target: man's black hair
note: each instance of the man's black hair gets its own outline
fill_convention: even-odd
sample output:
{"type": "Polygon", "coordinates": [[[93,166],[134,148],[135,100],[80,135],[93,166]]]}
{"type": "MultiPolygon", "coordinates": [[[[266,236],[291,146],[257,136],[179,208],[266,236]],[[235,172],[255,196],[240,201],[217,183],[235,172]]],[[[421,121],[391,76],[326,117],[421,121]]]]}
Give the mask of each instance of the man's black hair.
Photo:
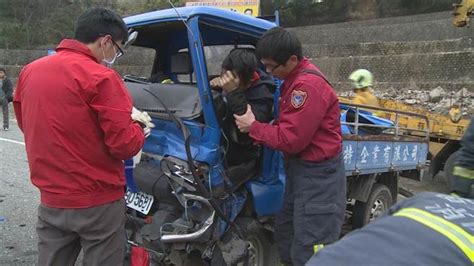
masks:
{"type": "Polygon", "coordinates": [[[6,71],[5,68],[1,67],[0,68],[0,72],[4,72],[6,75],[6,71]]]}
{"type": "Polygon", "coordinates": [[[256,49],[257,56],[261,59],[271,59],[280,64],[284,65],[292,55],[296,55],[299,61],[303,58],[302,49],[301,43],[294,32],[285,29],[280,27],[276,27],[267,31],[258,42],[256,49]]]}
{"type": "Polygon", "coordinates": [[[253,73],[256,71],[258,63],[255,53],[251,49],[236,48],[231,51],[227,56],[222,63],[222,69],[228,71],[236,71],[239,78],[244,84],[248,84],[253,77],[253,73]]]}
{"type": "Polygon", "coordinates": [[[82,13],[76,21],[75,32],[75,39],[83,43],[89,44],[95,42],[100,37],[107,35],[111,35],[114,41],[126,41],[128,37],[128,32],[125,23],[121,17],[113,11],[105,8],[96,7],[87,10],[82,13]]]}

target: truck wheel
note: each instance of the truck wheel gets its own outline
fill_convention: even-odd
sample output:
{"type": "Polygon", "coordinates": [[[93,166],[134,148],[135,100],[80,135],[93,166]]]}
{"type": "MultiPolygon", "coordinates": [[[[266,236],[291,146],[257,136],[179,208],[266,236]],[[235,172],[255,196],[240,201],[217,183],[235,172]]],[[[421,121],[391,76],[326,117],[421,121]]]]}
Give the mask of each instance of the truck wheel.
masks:
{"type": "Polygon", "coordinates": [[[450,155],[446,161],[444,167],[444,173],[446,180],[447,186],[449,190],[450,192],[452,188],[453,171],[454,169],[454,164],[459,154],[459,150],[450,155]]]}
{"type": "Polygon", "coordinates": [[[353,229],[359,228],[371,222],[383,214],[393,203],[393,199],[391,193],[389,189],[386,185],[378,183],[374,185],[368,198],[367,202],[356,201],[353,212],[352,221],[353,229]]]}
{"type": "Polygon", "coordinates": [[[261,226],[256,220],[249,218],[242,217],[237,219],[235,223],[239,226],[245,238],[248,243],[248,255],[247,262],[240,265],[257,266],[277,265],[278,261],[278,256],[276,247],[273,243],[270,233],[261,226]]]}

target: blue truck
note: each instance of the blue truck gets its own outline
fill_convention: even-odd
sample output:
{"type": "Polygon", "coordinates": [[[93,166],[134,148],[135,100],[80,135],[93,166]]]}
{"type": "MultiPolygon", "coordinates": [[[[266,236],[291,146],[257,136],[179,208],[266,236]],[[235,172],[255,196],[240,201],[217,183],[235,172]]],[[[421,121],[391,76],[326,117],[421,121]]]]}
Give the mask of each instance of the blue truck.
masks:
{"type": "MultiPolygon", "coordinates": [[[[134,167],[130,164],[127,168],[128,187],[126,196],[128,221],[126,226],[129,244],[142,247],[149,251],[154,262],[163,265],[189,265],[189,261],[201,260],[212,265],[221,265],[223,260],[227,265],[276,265],[277,259],[272,234],[274,217],[282,205],[285,180],[282,154],[263,146],[262,157],[253,175],[241,177],[246,181],[236,188],[226,177],[226,167],[223,163],[227,150],[227,139],[220,126],[225,97],[219,92],[211,89],[209,81],[212,76],[220,73],[220,62],[231,49],[255,47],[258,40],[266,31],[276,25],[269,21],[211,7],[183,7],[145,13],[125,18],[125,22],[135,38],[134,48],[153,52],[145,54],[152,60],[151,73],[146,77],[129,74],[123,77],[133,98],[135,107],[150,114],[156,126],[146,140],[140,162],[134,167]]],[[[415,129],[399,128],[397,123],[372,116],[373,107],[341,105],[341,123],[344,136],[343,151],[348,186],[347,221],[353,227],[360,227],[376,218],[397,200],[399,173],[406,171],[419,171],[424,167],[428,150],[429,132],[415,129]]],[[[389,110],[399,116],[423,116],[389,110]]],[[[275,116],[278,112],[278,90],[275,94],[275,116]]]]}

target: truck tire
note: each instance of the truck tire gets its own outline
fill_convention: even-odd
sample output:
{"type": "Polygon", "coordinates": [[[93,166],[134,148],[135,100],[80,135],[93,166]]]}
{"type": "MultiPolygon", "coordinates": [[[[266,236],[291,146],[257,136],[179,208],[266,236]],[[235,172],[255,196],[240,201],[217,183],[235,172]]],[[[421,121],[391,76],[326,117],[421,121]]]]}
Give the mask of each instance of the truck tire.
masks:
{"type": "Polygon", "coordinates": [[[387,186],[383,184],[377,183],[373,187],[369,196],[367,202],[357,201],[354,206],[352,218],[352,224],[354,230],[361,227],[376,219],[392,206],[393,202],[392,194],[387,186]]]}
{"type": "Polygon", "coordinates": [[[444,167],[444,173],[446,180],[447,186],[449,190],[450,192],[452,188],[452,184],[453,174],[454,164],[456,160],[459,155],[459,150],[450,155],[446,161],[444,167]]]}
{"type": "Polygon", "coordinates": [[[240,228],[249,245],[248,250],[248,258],[247,263],[241,265],[258,266],[277,265],[279,260],[276,246],[273,241],[270,232],[265,229],[255,220],[251,218],[239,217],[235,222],[240,228]]]}

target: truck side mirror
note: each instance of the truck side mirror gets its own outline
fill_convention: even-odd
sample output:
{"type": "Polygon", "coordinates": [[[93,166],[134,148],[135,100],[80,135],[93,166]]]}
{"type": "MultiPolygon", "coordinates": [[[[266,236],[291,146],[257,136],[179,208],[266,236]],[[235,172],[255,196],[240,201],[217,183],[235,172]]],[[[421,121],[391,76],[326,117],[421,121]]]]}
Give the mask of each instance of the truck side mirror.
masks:
{"type": "Polygon", "coordinates": [[[139,32],[135,31],[130,32],[129,30],[129,36],[127,40],[124,44],[123,47],[124,51],[126,49],[135,42],[136,38],[137,39],[138,33],[139,32]]]}

